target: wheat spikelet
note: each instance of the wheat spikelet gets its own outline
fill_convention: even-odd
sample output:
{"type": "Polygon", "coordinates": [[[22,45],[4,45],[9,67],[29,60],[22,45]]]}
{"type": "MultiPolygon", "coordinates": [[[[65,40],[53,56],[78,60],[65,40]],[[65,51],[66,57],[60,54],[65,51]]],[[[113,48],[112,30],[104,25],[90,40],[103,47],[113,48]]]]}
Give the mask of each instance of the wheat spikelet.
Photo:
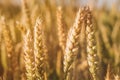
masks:
{"type": "Polygon", "coordinates": [[[81,29],[81,25],[84,18],[83,13],[83,11],[84,9],[81,10],[80,8],[77,14],[75,23],[74,23],[72,28],[70,30],[68,34],[68,38],[67,39],[65,51],[64,60],[64,68],[65,78],[67,78],[67,75],[69,74],[69,70],[71,69],[69,69],[75,58],[78,51],[78,42],[79,36],[81,29]]]}
{"type": "Polygon", "coordinates": [[[36,71],[35,72],[37,79],[42,80],[46,79],[45,78],[45,75],[43,74],[46,74],[46,61],[45,63],[46,59],[45,56],[46,58],[45,46],[43,40],[42,24],[42,22],[39,18],[38,20],[37,18],[36,23],[34,30],[34,49],[35,59],[35,63],[36,71]]]}
{"type": "Polygon", "coordinates": [[[92,75],[94,80],[98,80],[97,77],[97,71],[98,65],[97,67],[98,62],[97,57],[98,59],[97,55],[96,46],[95,33],[95,29],[93,24],[91,11],[90,11],[88,7],[87,21],[87,23],[85,24],[87,24],[86,28],[87,42],[87,51],[88,55],[87,59],[88,61],[89,69],[92,75]]]}
{"type": "Polygon", "coordinates": [[[24,56],[25,60],[25,64],[26,72],[27,80],[35,80],[35,72],[34,59],[34,53],[33,48],[34,50],[33,43],[33,39],[32,34],[29,29],[27,33],[24,37],[24,51],[25,55],[24,56]]]}
{"type": "Polygon", "coordinates": [[[63,51],[65,48],[66,38],[65,27],[63,19],[63,16],[62,7],[58,7],[57,14],[57,18],[58,32],[59,44],[63,51]]]}
{"type": "Polygon", "coordinates": [[[22,12],[23,16],[22,15],[23,19],[26,29],[28,29],[32,30],[32,26],[30,13],[29,8],[27,4],[26,0],[22,0],[22,8],[23,14],[22,12]],[[25,20],[25,21],[24,22],[24,20],[25,20]]]}

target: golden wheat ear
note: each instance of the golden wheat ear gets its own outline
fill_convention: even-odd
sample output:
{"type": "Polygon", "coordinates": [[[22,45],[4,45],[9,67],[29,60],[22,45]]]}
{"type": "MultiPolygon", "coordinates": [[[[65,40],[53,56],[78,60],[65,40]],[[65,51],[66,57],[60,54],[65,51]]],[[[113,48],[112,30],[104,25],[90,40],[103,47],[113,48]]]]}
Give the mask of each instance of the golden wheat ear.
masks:
{"type": "Polygon", "coordinates": [[[5,43],[6,50],[7,56],[7,60],[8,72],[8,76],[10,77],[7,78],[11,78],[16,77],[14,75],[16,74],[14,74],[16,70],[17,70],[19,65],[18,66],[18,61],[17,54],[15,54],[14,45],[11,35],[9,27],[7,23],[6,22],[5,18],[3,18],[2,22],[3,20],[3,35],[5,43]],[[9,75],[10,75],[11,76],[9,76],[9,75]]]}
{"type": "Polygon", "coordinates": [[[36,23],[34,29],[34,47],[35,61],[35,65],[36,71],[35,69],[36,78],[41,80],[45,80],[46,70],[46,64],[47,66],[46,61],[46,48],[45,50],[46,46],[45,48],[44,37],[43,30],[42,29],[43,25],[41,24],[43,24],[41,19],[39,17],[36,21],[36,23]]]}
{"type": "Polygon", "coordinates": [[[87,52],[88,56],[87,57],[89,68],[90,71],[94,80],[98,80],[97,69],[98,71],[98,61],[97,50],[96,45],[95,32],[95,27],[93,23],[93,17],[91,12],[88,6],[87,11],[88,11],[87,16],[87,21],[86,25],[87,23],[86,28],[87,42],[87,52]]]}
{"type": "Polygon", "coordinates": [[[61,6],[60,5],[57,9],[56,15],[57,19],[57,30],[58,38],[60,49],[60,51],[58,51],[57,56],[56,67],[56,71],[60,78],[62,79],[63,77],[63,62],[62,64],[63,60],[63,57],[65,48],[66,40],[66,26],[64,20],[63,14],[63,10],[61,6]]]}
{"type": "Polygon", "coordinates": [[[62,7],[59,6],[57,12],[57,21],[58,29],[58,33],[59,45],[62,49],[63,51],[65,49],[66,37],[65,27],[63,17],[62,7]]]}
{"type": "Polygon", "coordinates": [[[64,67],[65,79],[67,80],[70,68],[72,64],[76,57],[76,55],[78,52],[78,45],[79,41],[78,41],[81,29],[82,24],[84,19],[84,13],[83,15],[84,9],[83,7],[81,10],[80,8],[77,14],[75,22],[70,30],[68,34],[66,45],[64,57],[64,67]]]}
{"type": "Polygon", "coordinates": [[[34,50],[33,43],[33,38],[32,33],[29,29],[24,37],[24,50],[25,56],[24,54],[25,64],[26,72],[27,80],[35,80],[35,71],[34,58],[34,52],[33,48],[34,50]]]}

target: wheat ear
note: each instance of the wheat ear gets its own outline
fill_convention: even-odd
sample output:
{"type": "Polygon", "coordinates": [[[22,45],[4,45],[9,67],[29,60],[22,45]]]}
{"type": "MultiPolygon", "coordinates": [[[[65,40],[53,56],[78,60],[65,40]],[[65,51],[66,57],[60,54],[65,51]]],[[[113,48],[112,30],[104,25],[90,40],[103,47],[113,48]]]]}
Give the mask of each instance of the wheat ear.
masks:
{"type": "Polygon", "coordinates": [[[95,33],[95,28],[93,24],[93,20],[91,12],[89,8],[88,7],[87,19],[87,23],[85,24],[87,24],[86,28],[87,42],[87,51],[88,55],[87,59],[88,61],[89,69],[92,75],[94,80],[98,80],[97,77],[97,71],[98,65],[97,67],[98,62],[97,51],[96,46],[95,33]]]}
{"type": "Polygon", "coordinates": [[[65,78],[66,80],[69,73],[70,67],[71,66],[73,62],[76,57],[76,55],[78,51],[78,41],[81,29],[82,22],[84,18],[83,9],[81,10],[80,8],[79,10],[76,17],[75,23],[74,23],[72,28],[70,30],[68,34],[68,38],[67,39],[65,51],[64,58],[64,68],[65,78]]]}
{"type": "Polygon", "coordinates": [[[62,7],[58,7],[57,14],[57,18],[58,32],[59,44],[63,51],[65,48],[66,38],[65,27],[63,17],[62,7]]]}
{"type": "Polygon", "coordinates": [[[34,50],[33,43],[33,39],[32,32],[29,30],[28,30],[26,35],[24,37],[24,50],[25,56],[24,54],[25,64],[26,72],[27,80],[35,80],[35,71],[34,58],[34,53],[33,48],[34,50]]]}
{"type": "Polygon", "coordinates": [[[34,49],[35,59],[35,63],[36,71],[35,72],[37,79],[42,80],[46,79],[45,78],[46,70],[46,58],[45,45],[43,39],[44,41],[43,37],[44,39],[43,34],[42,28],[43,24],[42,26],[42,20],[38,18],[36,21],[36,24],[34,30],[34,49]]]}
{"type": "Polygon", "coordinates": [[[9,78],[13,79],[13,75],[15,77],[14,75],[16,74],[12,74],[18,69],[18,59],[16,54],[15,53],[13,40],[12,40],[10,31],[9,27],[6,22],[4,17],[2,18],[3,24],[3,34],[5,42],[6,50],[7,54],[7,58],[8,70],[8,78],[9,78]],[[12,72],[12,70],[13,70],[13,71],[12,72]]]}

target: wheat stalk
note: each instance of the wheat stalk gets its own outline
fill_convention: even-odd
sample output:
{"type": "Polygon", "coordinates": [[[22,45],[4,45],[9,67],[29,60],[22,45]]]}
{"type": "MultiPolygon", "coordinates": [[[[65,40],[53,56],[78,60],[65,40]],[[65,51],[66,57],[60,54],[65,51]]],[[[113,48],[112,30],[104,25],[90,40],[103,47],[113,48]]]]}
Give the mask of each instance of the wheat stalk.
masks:
{"type": "Polygon", "coordinates": [[[107,71],[106,75],[105,80],[111,80],[110,77],[110,64],[109,66],[108,64],[107,71]]]}
{"type": "Polygon", "coordinates": [[[88,10],[87,17],[87,21],[86,25],[87,23],[86,27],[87,41],[87,51],[88,55],[87,59],[88,61],[89,69],[92,75],[94,80],[98,80],[97,77],[97,71],[98,65],[97,67],[98,62],[97,58],[98,59],[96,46],[95,33],[95,28],[93,24],[93,20],[91,12],[89,8],[88,8],[87,12],[88,10]]]}
{"type": "Polygon", "coordinates": [[[46,79],[45,78],[46,70],[46,58],[45,45],[43,39],[43,33],[42,28],[43,24],[42,26],[42,20],[38,18],[36,21],[36,24],[34,30],[34,49],[35,59],[35,63],[36,71],[35,72],[37,79],[42,80],[46,79]]]}
{"type": "Polygon", "coordinates": [[[77,51],[78,53],[78,42],[79,36],[81,29],[82,21],[84,20],[83,11],[85,9],[79,9],[79,10],[76,17],[75,23],[74,23],[72,28],[70,30],[68,34],[68,38],[67,39],[65,51],[64,58],[64,66],[65,80],[67,78],[69,73],[70,67],[75,59],[76,57],[77,51]]]}
{"type": "MultiPolygon", "coordinates": [[[[2,55],[1,51],[2,43],[2,29],[0,29],[0,80],[2,80],[2,77],[4,72],[2,62],[2,55]]],[[[3,26],[1,24],[1,20],[0,22],[0,26],[3,26]]]]}
{"type": "Polygon", "coordinates": [[[25,64],[26,72],[27,80],[35,80],[35,71],[34,58],[34,53],[33,48],[34,50],[33,43],[33,38],[32,34],[30,30],[29,29],[27,33],[24,37],[24,50],[25,56],[24,54],[25,64]]]}

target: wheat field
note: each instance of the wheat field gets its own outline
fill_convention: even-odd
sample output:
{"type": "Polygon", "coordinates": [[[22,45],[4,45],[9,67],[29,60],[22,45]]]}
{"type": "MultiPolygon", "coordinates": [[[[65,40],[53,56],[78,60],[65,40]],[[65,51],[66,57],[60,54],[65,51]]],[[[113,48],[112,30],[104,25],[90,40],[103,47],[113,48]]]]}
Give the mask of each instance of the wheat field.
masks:
{"type": "Polygon", "coordinates": [[[120,2],[113,4],[111,8],[107,8],[106,4],[98,8],[94,5],[100,0],[94,0],[94,2],[92,5],[92,1],[89,0],[86,5],[81,4],[77,4],[77,1],[83,1],[81,0],[69,0],[68,2],[63,0],[20,0],[19,4],[12,3],[12,0],[5,0],[4,3],[0,3],[0,80],[120,80],[120,11],[118,8],[120,2]]]}

